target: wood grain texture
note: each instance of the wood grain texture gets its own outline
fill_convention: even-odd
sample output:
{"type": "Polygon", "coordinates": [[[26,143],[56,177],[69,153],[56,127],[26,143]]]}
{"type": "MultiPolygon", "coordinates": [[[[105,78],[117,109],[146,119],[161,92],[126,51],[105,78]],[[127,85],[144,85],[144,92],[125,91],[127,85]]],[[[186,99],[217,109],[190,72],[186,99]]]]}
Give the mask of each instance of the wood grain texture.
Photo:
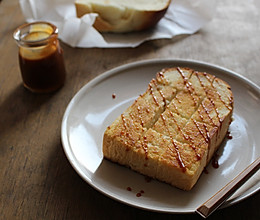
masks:
{"type": "Polygon", "coordinates": [[[259,170],[260,166],[260,157],[259,157],[237,176],[208,200],[206,202],[196,209],[196,212],[202,216],[202,217],[206,218],[211,214],[219,207],[240,187],[254,174],[259,170]]]}
{"type": "MultiPolygon", "coordinates": [[[[225,67],[241,74],[260,85],[259,63],[260,40],[260,9],[258,1],[250,1],[234,0],[228,1],[218,0],[215,18],[198,32],[189,36],[180,36],[170,40],[158,40],[147,42],[136,48],[116,49],[78,49],[62,44],[67,70],[67,78],[64,87],[55,93],[44,95],[34,95],[22,87],[18,64],[17,47],[11,36],[16,27],[25,22],[19,7],[19,2],[14,0],[2,0],[0,4],[0,49],[1,53],[0,66],[0,219],[10,220],[17,219],[144,219],[201,219],[196,215],[173,215],[149,212],[124,205],[104,196],[85,183],[76,173],[70,165],[66,158],[61,145],[60,134],[61,120],[66,107],[71,99],[79,89],[93,78],[114,67],[135,61],[153,58],[176,58],[195,59],[212,63],[225,67]]],[[[242,202],[215,212],[209,219],[238,219],[260,219],[259,209],[260,197],[259,193],[242,202]]]]}

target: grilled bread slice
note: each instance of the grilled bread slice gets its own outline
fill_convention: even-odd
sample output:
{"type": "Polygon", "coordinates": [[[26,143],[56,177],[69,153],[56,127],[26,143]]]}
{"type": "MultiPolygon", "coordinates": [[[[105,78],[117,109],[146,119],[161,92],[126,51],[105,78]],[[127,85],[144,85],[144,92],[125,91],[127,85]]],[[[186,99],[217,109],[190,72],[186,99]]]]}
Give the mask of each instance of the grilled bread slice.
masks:
{"type": "Polygon", "coordinates": [[[78,18],[89,13],[97,13],[98,15],[95,21],[94,26],[98,31],[103,32],[120,32],[120,33],[136,31],[144,30],[153,26],[163,17],[167,10],[171,1],[171,0],[112,0],[75,0],[75,5],[78,18]]]}
{"type": "Polygon", "coordinates": [[[131,168],[136,171],[148,176],[170,184],[184,190],[190,190],[194,186],[202,172],[225,137],[228,130],[231,119],[233,108],[233,96],[229,85],[222,80],[204,72],[198,72],[188,68],[167,68],[156,74],[156,78],[151,80],[145,93],[139,96],[131,106],[123,113],[106,129],[103,139],[103,151],[104,157],[112,161],[131,168]]]}

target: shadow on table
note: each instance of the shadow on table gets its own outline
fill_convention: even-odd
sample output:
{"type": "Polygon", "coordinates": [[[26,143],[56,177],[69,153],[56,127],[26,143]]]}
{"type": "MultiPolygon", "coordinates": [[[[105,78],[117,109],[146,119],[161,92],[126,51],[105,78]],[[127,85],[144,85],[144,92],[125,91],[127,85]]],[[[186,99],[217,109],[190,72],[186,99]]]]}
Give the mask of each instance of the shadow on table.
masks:
{"type": "Polygon", "coordinates": [[[47,94],[35,94],[27,90],[20,84],[12,91],[10,93],[5,99],[6,100],[1,100],[0,109],[0,115],[1,113],[0,122],[0,134],[2,135],[7,131],[11,129],[16,127],[19,123],[23,122],[25,123],[29,116],[33,113],[39,110],[43,104],[47,102],[55,93],[47,94]]]}

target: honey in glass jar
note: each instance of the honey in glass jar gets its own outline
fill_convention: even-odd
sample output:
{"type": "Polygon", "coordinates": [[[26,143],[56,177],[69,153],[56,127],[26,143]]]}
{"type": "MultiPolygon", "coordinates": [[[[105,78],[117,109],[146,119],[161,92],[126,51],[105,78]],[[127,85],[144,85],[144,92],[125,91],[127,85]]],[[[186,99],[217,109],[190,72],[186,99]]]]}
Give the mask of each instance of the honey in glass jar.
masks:
{"type": "Polygon", "coordinates": [[[33,92],[40,93],[45,93],[52,92],[62,87],[65,81],[65,76],[66,74],[63,56],[63,51],[59,44],[58,35],[58,31],[57,27],[50,23],[46,22],[35,22],[33,23],[25,24],[21,26],[16,29],[13,35],[19,47],[19,62],[23,83],[26,88],[33,92]]]}

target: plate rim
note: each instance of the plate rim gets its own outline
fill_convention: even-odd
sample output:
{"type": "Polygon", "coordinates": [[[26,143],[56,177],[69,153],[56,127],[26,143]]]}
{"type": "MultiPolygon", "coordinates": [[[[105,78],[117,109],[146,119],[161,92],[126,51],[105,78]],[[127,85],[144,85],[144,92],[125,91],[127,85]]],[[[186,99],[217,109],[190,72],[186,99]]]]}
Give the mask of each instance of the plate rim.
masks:
{"type": "MultiPolygon", "coordinates": [[[[124,201],[109,194],[105,192],[90,181],[92,180],[88,178],[87,179],[82,170],[78,168],[79,166],[78,162],[74,160],[74,156],[73,152],[68,152],[69,146],[64,146],[69,143],[66,126],[68,117],[71,109],[76,101],[80,98],[82,93],[91,88],[103,80],[117,74],[127,69],[134,68],[138,68],[139,66],[150,65],[155,65],[155,63],[161,64],[170,62],[174,63],[178,63],[182,66],[188,65],[198,65],[206,68],[215,69],[233,77],[238,80],[239,80],[253,88],[255,90],[260,94],[260,86],[250,80],[244,76],[240,74],[221,66],[207,62],[192,59],[166,58],[157,58],[153,59],[146,59],[138,61],[127,63],[110,69],[100,74],[84,84],[73,96],[66,107],[65,111],[62,118],[61,127],[61,137],[62,147],[65,154],[68,160],[73,168],[80,177],[88,184],[96,190],[106,196],[114,200],[127,205],[144,210],[156,212],[178,214],[185,214],[194,213],[196,210],[184,211],[170,211],[158,209],[152,209],[133,204],[129,202],[124,201]]],[[[256,189],[248,193],[245,192],[232,200],[226,202],[220,207],[223,208],[228,207],[244,200],[253,195],[260,190],[260,188],[256,189]]]]}

